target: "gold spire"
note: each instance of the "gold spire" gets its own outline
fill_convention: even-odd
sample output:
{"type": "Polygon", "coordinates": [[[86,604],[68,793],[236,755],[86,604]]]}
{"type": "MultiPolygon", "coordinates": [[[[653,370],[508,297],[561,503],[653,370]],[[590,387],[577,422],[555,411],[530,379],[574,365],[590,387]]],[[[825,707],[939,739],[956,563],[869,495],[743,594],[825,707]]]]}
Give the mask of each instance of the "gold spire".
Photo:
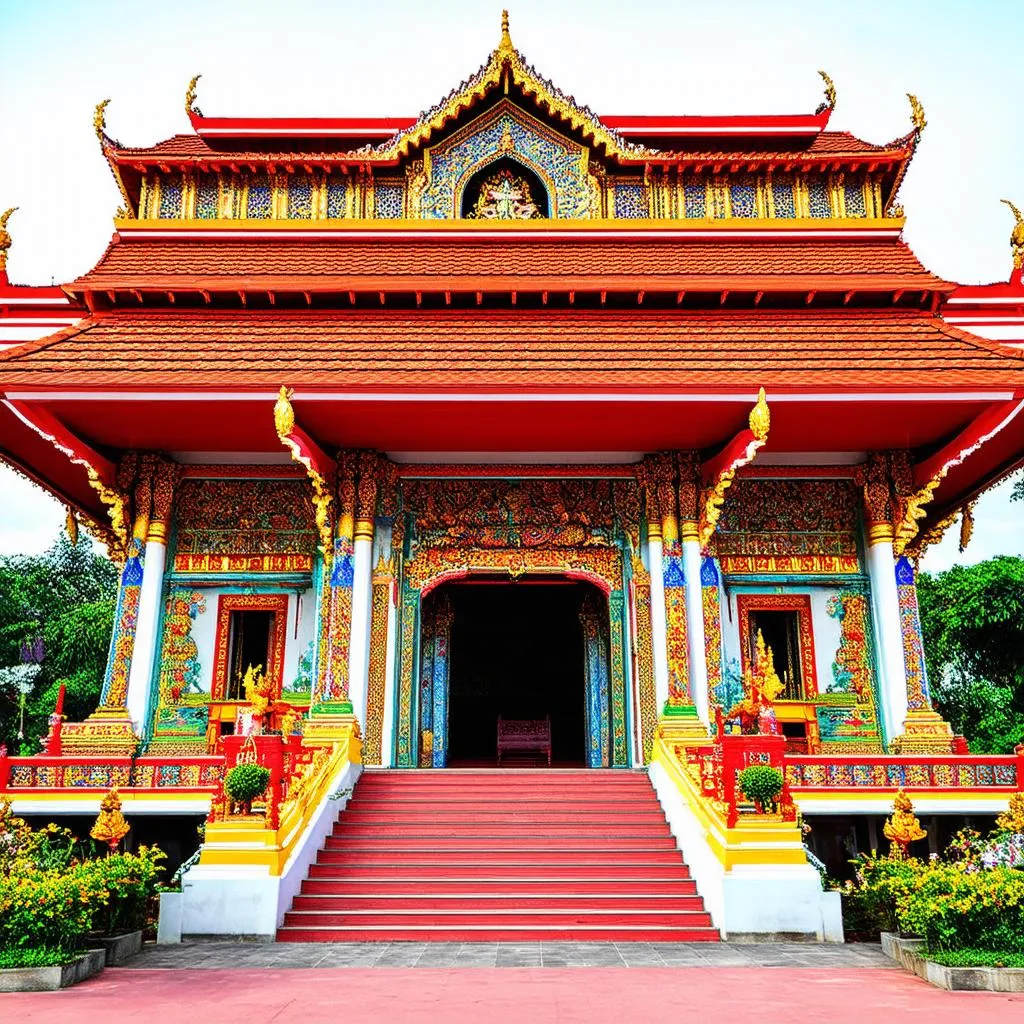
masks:
{"type": "Polygon", "coordinates": [[[760,387],[757,402],[749,414],[748,423],[751,431],[759,441],[764,442],[767,438],[770,425],[770,411],[766,399],[765,389],[760,387]]]}
{"type": "Polygon", "coordinates": [[[7,223],[12,214],[19,208],[13,207],[5,211],[0,217],[0,272],[6,272],[7,254],[12,243],[12,239],[6,228],[7,223]]]}
{"type": "Polygon", "coordinates": [[[99,103],[95,108],[93,122],[93,126],[98,139],[102,147],[104,142],[104,138],[106,129],[105,116],[105,111],[112,99],[108,98],[99,103]]]}
{"type": "Polygon", "coordinates": [[[197,90],[196,88],[198,81],[203,75],[197,74],[192,77],[187,88],[185,96],[185,110],[188,115],[194,114],[198,116],[202,116],[201,110],[194,105],[197,97],[197,90]]]}
{"type": "Polygon", "coordinates": [[[507,9],[502,10],[501,29],[501,37],[498,49],[502,51],[512,52],[514,48],[510,35],[509,24],[509,14],[507,9]]]}
{"type": "Polygon", "coordinates": [[[916,95],[907,93],[907,97],[910,102],[912,114],[912,121],[915,132],[920,136],[927,124],[923,107],[916,95]]]}
{"type": "Polygon", "coordinates": [[[823,70],[819,70],[818,73],[823,80],[825,88],[825,106],[821,109],[834,109],[836,104],[837,95],[835,86],[833,80],[829,74],[823,70]]]}
{"type": "Polygon", "coordinates": [[[1013,256],[1013,264],[1015,269],[1021,269],[1024,265],[1024,217],[1019,208],[1009,200],[1002,198],[1001,202],[1009,207],[1016,220],[1015,226],[1011,234],[1011,245],[1013,256]]]}

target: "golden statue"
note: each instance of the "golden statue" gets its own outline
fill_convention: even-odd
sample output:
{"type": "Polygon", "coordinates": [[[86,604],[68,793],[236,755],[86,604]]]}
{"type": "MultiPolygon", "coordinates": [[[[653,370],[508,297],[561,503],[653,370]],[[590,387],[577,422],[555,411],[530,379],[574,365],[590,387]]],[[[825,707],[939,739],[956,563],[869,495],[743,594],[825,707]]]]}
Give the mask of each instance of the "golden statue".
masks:
{"type": "Polygon", "coordinates": [[[727,712],[725,719],[739,719],[742,733],[748,734],[778,735],[780,731],[774,710],[774,704],[785,688],[774,667],[774,657],[771,647],[766,646],[761,630],[756,633],[754,666],[747,669],[743,677],[745,697],[727,712]]]}
{"type": "Polygon", "coordinates": [[[121,802],[115,785],[103,799],[100,806],[100,811],[89,835],[96,841],[106,843],[111,853],[115,852],[120,842],[128,832],[130,828],[121,811],[121,802]]]}
{"type": "Polygon", "coordinates": [[[194,114],[198,116],[202,116],[201,110],[195,105],[197,95],[197,84],[202,75],[198,73],[192,77],[187,88],[185,98],[185,108],[186,114],[190,115],[194,114]]]}
{"type": "Polygon", "coordinates": [[[1011,244],[1013,256],[1013,265],[1015,269],[1021,269],[1024,265],[1024,215],[1009,199],[999,200],[1009,207],[1016,220],[1014,228],[1011,234],[1011,244]]]}
{"type": "Polygon", "coordinates": [[[883,831],[886,838],[890,840],[890,859],[903,860],[907,858],[910,844],[926,837],[927,833],[921,826],[914,814],[911,800],[900,786],[894,799],[893,812],[890,818],[886,820],[883,831]]]}
{"type": "Polygon", "coordinates": [[[6,270],[7,254],[12,243],[12,239],[7,230],[7,223],[12,214],[19,208],[14,206],[5,211],[0,217],[0,271],[6,270]]]}
{"type": "Polygon", "coordinates": [[[294,410],[290,401],[293,391],[282,385],[274,409],[275,428],[279,437],[286,437],[294,431],[295,421],[294,410]]]}
{"type": "Polygon", "coordinates": [[[914,129],[918,136],[922,133],[927,124],[923,107],[916,95],[908,93],[906,93],[911,105],[912,121],[914,129]]]}

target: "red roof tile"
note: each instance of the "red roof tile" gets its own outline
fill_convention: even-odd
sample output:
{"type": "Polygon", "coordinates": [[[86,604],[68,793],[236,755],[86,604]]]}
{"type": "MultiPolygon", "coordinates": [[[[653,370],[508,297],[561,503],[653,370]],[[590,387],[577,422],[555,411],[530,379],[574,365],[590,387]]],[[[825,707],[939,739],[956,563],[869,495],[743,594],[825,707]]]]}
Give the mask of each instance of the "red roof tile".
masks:
{"type": "Polygon", "coordinates": [[[233,239],[191,236],[187,238],[115,239],[94,269],[70,286],[73,291],[139,288],[170,289],[255,289],[304,291],[479,289],[559,290],[657,288],[668,290],[885,291],[899,289],[946,290],[949,286],[926,270],[904,242],[893,239],[867,240],[705,239],[531,239],[420,239],[405,237],[370,240],[358,237],[233,239]]]}
{"type": "Polygon", "coordinates": [[[503,389],[708,389],[740,387],[874,389],[987,387],[1024,389],[1024,355],[966,334],[927,314],[909,312],[815,311],[689,312],[588,310],[548,311],[360,311],[321,313],[243,312],[116,312],[95,315],[47,341],[33,342],[0,356],[0,391],[14,387],[107,388],[277,388],[283,380],[302,388],[400,389],[477,387],[503,389]]]}

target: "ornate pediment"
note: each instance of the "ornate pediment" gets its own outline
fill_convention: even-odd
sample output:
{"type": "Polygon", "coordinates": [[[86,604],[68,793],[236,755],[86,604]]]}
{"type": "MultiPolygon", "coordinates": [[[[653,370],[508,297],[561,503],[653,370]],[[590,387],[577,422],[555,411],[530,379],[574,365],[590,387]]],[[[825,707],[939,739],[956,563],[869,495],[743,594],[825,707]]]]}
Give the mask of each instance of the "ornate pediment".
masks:
{"type": "Polygon", "coordinates": [[[465,216],[478,216],[489,205],[500,216],[509,211],[515,216],[533,216],[527,209],[533,205],[538,215],[559,218],[589,217],[598,200],[597,182],[588,171],[589,149],[579,143],[558,133],[507,100],[503,101],[434,147],[428,147],[424,155],[423,176],[425,183],[419,196],[419,215],[426,219],[449,219],[465,216]]]}

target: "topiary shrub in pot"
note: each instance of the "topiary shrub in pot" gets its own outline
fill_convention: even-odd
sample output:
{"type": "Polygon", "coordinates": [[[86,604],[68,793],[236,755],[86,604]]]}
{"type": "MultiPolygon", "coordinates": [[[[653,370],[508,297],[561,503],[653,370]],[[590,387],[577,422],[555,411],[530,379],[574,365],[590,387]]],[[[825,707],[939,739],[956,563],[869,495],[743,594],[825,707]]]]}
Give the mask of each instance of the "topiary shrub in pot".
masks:
{"type": "Polygon", "coordinates": [[[225,776],[224,789],[234,805],[240,808],[243,814],[251,814],[251,803],[265,791],[270,779],[270,771],[267,767],[257,764],[248,763],[235,765],[225,776]]]}
{"type": "Polygon", "coordinates": [[[777,799],[783,790],[784,782],[783,775],[779,769],[765,765],[751,765],[739,773],[739,784],[744,794],[754,802],[759,813],[774,813],[777,799]]]}

